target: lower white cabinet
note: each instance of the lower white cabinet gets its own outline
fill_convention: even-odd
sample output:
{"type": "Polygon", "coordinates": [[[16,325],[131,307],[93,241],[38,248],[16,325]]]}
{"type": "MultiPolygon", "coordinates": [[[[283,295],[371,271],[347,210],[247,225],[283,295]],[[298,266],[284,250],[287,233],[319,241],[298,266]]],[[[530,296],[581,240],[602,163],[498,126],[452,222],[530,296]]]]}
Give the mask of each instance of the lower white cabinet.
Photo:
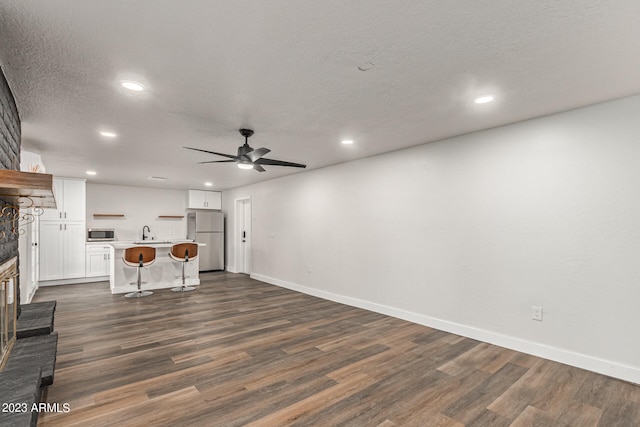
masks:
{"type": "Polygon", "coordinates": [[[40,221],[40,249],[39,253],[40,263],[40,275],[39,279],[42,281],[85,277],[85,222],[74,222],[40,221]]]}
{"type": "Polygon", "coordinates": [[[109,276],[110,251],[110,247],[102,245],[86,245],[86,277],[92,277],[109,276]]]}

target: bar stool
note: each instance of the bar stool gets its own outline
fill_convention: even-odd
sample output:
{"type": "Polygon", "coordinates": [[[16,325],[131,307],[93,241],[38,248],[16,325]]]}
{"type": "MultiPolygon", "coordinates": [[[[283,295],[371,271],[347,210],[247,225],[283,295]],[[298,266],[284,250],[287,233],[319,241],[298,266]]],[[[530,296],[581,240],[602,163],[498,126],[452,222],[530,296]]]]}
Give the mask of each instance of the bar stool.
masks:
{"type": "Polygon", "coordinates": [[[135,247],[131,247],[124,250],[123,257],[124,264],[130,267],[137,267],[137,282],[132,282],[131,284],[137,284],[137,291],[125,294],[125,297],[142,297],[151,295],[154,293],[150,291],[142,291],[141,288],[142,281],[141,280],[141,269],[150,265],[153,264],[156,258],[156,248],[145,246],[137,246],[135,247]]]}
{"type": "Polygon", "coordinates": [[[187,263],[196,259],[198,255],[198,245],[195,243],[182,243],[173,245],[169,254],[171,258],[175,261],[182,263],[182,286],[172,288],[171,290],[175,292],[182,292],[195,290],[195,287],[185,285],[185,267],[187,263]]]}

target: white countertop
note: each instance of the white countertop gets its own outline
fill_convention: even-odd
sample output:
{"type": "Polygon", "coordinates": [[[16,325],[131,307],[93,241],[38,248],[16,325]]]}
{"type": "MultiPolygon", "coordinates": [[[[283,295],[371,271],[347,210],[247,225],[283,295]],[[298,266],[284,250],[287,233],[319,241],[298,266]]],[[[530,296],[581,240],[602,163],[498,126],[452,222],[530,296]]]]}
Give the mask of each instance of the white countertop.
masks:
{"type": "MultiPolygon", "coordinates": [[[[115,248],[113,249],[123,249],[134,246],[147,246],[159,248],[167,248],[171,247],[176,244],[181,243],[193,243],[193,240],[180,239],[168,241],[169,240],[159,240],[137,241],[124,241],[112,242],[109,244],[115,248]]],[[[206,244],[195,242],[200,246],[204,246],[206,244]]]]}
{"type": "MultiPolygon", "coordinates": [[[[111,246],[115,249],[123,249],[134,246],[149,246],[159,248],[169,248],[175,244],[182,243],[190,243],[194,240],[184,239],[175,239],[173,240],[147,240],[143,241],[139,240],[122,240],[112,241],[90,242],[86,242],[87,245],[107,245],[111,246]]],[[[200,246],[207,246],[203,243],[195,242],[200,246]]]]}

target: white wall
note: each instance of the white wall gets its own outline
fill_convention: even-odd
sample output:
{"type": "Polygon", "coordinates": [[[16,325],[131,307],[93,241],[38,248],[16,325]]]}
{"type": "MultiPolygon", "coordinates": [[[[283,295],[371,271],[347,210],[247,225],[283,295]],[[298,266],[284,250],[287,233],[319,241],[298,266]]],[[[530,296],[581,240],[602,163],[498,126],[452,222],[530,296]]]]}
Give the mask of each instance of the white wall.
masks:
{"type": "Polygon", "coordinates": [[[20,159],[21,159],[20,168],[21,171],[29,172],[46,173],[46,169],[39,154],[23,150],[21,150],[20,159]]]}
{"type": "Polygon", "coordinates": [[[162,219],[157,217],[163,215],[184,215],[187,207],[187,191],[100,184],[87,182],[86,190],[87,206],[87,228],[115,228],[117,240],[134,240],[142,238],[142,229],[145,225],[149,226],[153,236],[158,240],[169,239],[186,239],[186,217],[181,219],[162,219]],[[123,218],[95,218],[93,213],[104,214],[125,214],[123,218]]]}
{"type": "Polygon", "coordinates": [[[228,265],[234,270],[234,199],[251,196],[253,219],[252,276],[264,281],[373,310],[640,383],[640,341],[634,337],[640,321],[640,117],[640,97],[636,96],[304,173],[223,192],[223,210],[228,211],[228,265]],[[543,322],[532,320],[532,305],[544,307],[543,322]]]}

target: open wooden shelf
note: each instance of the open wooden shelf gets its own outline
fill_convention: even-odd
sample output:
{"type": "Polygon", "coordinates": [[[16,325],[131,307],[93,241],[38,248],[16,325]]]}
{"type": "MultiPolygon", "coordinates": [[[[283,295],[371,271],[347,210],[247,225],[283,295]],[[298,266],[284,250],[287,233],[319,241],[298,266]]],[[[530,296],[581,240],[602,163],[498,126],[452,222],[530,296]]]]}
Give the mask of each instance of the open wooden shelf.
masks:
{"type": "Polygon", "coordinates": [[[157,217],[159,218],[166,219],[180,219],[184,218],[184,215],[161,215],[157,217]]]}
{"type": "Polygon", "coordinates": [[[93,216],[96,217],[123,217],[126,215],[122,214],[100,214],[94,213],[93,216]]]}

